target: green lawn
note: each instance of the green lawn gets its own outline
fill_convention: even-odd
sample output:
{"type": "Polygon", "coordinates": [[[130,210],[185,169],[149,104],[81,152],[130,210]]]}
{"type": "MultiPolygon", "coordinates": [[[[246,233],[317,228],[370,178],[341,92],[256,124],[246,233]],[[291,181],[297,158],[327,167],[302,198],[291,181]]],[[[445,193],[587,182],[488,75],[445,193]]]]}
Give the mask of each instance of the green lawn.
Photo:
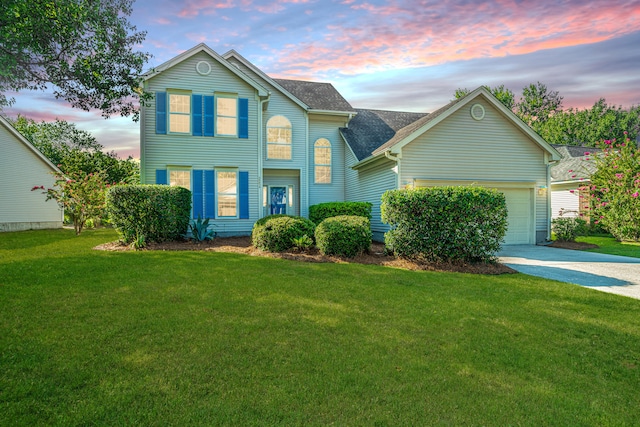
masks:
{"type": "Polygon", "coordinates": [[[94,245],[116,239],[112,230],[90,230],[77,237],[70,230],[0,233],[0,425],[238,425],[390,425],[572,425],[640,425],[640,301],[523,275],[484,276],[412,271],[352,264],[314,264],[233,254],[198,252],[104,252],[90,250],[94,245]]]}
{"type": "Polygon", "coordinates": [[[583,236],[576,239],[577,242],[584,242],[598,245],[600,248],[587,250],[590,252],[595,252],[607,254],[618,255],[640,258],[640,243],[620,242],[616,241],[611,235],[596,235],[594,236],[583,236]]]}

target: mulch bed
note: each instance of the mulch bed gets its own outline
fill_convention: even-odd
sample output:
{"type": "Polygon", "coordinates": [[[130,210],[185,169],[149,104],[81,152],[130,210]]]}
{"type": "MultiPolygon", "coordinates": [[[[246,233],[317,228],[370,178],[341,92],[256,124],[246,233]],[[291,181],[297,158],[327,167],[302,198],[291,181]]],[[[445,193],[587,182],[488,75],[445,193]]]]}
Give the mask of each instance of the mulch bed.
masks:
{"type": "Polygon", "coordinates": [[[594,249],[598,248],[599,246],[595,244],[580,242],[559,241],[555,241],[549,245],[551,247],[565,249],[577,250],[594,249]]]}
{"type": "MultiPolygon", "coordinates": [[[[197,243],[189,240],[159,243],[151,243],[143,250],[180,251],[206,251],[240,253],[255,256],[271,257],[306,262],[335,263],[349,263],[372,264],[412,270],[438,271],[496,275],[518,273],[506,265],[497,263],[422,263],[401,259],[385,254],[383,243],[374,242],[369,253],[359,255],[353,258],[348,258],[322,255],[316,248],[304,252],[294,251],[276,253],[266,252],[252,246],[251,237],[241,237],[217,238],[212,241],[197,243]]],[[[116,242],[110,242],[95,247],[96,250],[119,251],[128,251],[133,249],[126,245],[116,242]]]]}

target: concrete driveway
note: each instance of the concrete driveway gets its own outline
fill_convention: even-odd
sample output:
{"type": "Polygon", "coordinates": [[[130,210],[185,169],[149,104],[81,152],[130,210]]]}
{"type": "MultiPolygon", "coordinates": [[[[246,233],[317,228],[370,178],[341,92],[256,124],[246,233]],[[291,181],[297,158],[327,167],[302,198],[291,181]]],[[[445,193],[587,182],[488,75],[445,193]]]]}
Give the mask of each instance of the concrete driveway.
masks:
{"type": "Polygon", "coordinates": [[[575,284],[603,291],[640,299],[640,258],[634,258],[555,248],[543,246],[523,245],[510,245],[504,247],[498,254],[500,262],[522,273],[575,284]]]}

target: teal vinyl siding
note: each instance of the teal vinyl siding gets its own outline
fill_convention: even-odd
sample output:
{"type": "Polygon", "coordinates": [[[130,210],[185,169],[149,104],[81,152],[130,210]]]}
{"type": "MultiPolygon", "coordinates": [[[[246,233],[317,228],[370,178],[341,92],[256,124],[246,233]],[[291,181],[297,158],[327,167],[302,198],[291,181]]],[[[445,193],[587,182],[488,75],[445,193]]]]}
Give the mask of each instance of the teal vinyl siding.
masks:
{"type": "Polygon", "coordinates": [[[185,90],[197,95],[202,95],[202,132],[204,137],[190,134],[156,134],[156,121],[157,99],[152,100],[149,106],[143,107],[143,117],[141,121],[142,142],[141,151],[144,155],[141,173],[143,182],[156,182],[156,170],[164,170],[175,166],[204,171],[203,197],[204,201],[203,216],[213,218],[216,211],[213,168],[220,167],[230,167],[247,172],[248,191],[246,195],[249,217],[245,218],[226,219],[216,218],[215,224],[218,235],[248,235],[257,217],[259,200],[258,184],[259,168],[258,118],[262,115],[260,105],[256,95],[256,90],[205,53],[201,52],[173,66],[145,82],[145,90],[155,92],[165,92],[169,90],[185,90]],[[246,99],[246,138],[229,136],[221,137],[214,137],[214,96],[216,92],[237,94],[238,99],[246,99]],[[208,61],[212,69],[209,75],[204,76],[195,72],[198,61],[208,61]]]}
{"type": "Polygon", "coordinates": [[[339,128],[345,125],[345,118],[341,118],[310,115],[308,179],[310,188],[309,195],[309,204],[312,205],[320,203],[345,200],[345,145],[343,140],[339,133],[339,128]],[[326,138],[331,144],[331,183],[327,184],[323,183],[315,184],[315,172],[314,143],[321,138],[326,138]]]}

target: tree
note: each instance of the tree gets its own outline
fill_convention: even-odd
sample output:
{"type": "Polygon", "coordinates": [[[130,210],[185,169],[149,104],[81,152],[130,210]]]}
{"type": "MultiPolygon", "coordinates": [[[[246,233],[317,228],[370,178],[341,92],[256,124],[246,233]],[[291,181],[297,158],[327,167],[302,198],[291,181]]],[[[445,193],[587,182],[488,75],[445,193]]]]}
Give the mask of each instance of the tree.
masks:
{"type": "Polygon", "coordinates": [[[54,199],[63,210],[64,208],[65,215],[69,215],[73,222],[76,235],[80,235],[88,218],[97,218],[103,215],[105,208],[106,198],[105,191],[109,187],[105,182],[103,173],[93,173],[87,174],[81,171],[77,171],[66,175],[58,174],[54,174],[56,180],[53,188],[44,189],[44,186],[34,186],[31,191],[42,190],[46,195],[48,200],[54,199]]]}
{"type": "Polygon", "coordinates": [[[629,138],[635,141],[640,131],[640,105],[627,109],[606,104],[606,99],[600,98],[591,108],[580,110],[571,108],[553,115],[544,123],[539,126],[537,131],[545,140],[553,144],[576,145],[595,147],[602,141],[606,139],[615,139],[619,141],[629,138]]]}
{"type": "Polygon", "coordinates": [[[6,98],[6,91],[43,90],[50,84],[54,85],[54,95],[67,101],[74,107],[89,111],[93,108],[101,110],[104,117],[118,113],[124,116],[133,114],[136,120],[138,116],[135,100],[146,101],[151,95],[140,93],[140,75],[150,53],[134,52],[133,48],[144,40],[147,32],[136,32],[136,28],[127,21],[133,0],[45,0],[38,1],[3,0],[0,4],[0,107],[9,105],[15,100],[6,98]]]}
{"type": "MultiPolygon", "coordinates": [[[[485,84],[484,87],[490,92],[502,103],[510,110],[513,110],[515,106],[515,97],[514,93],[503,85],[498,86],[491,88],[485,84]]],[[[466,95],[472,91],[466,88],[457,88],[454,94],[455,98],[458,99],[466,95]]]]}
{"type": "Polygon", "coordinates": [[[547,86],[538,81],[536,84],[531,84],[523,89],[522,96],[516,105],[516,114],[524,121],[536,130],[542,124],[555,114],[562,111],[562,103],[563,97],[559,95],[559,92],[548,90],[547,86]]]}
{"type": "Polygon", "coordinates": [[[57,119],[53,122],[38,122],[20,115],[16,120],[9,119],[14,127],[48,158],[66,174],[82,171],[86,174],[101,172],[108,183],[139,183],[139,165],[131,156],[125,160],[120,160],[115,152],[106,153],[102,151],[104,148],[91,133],[76,128],[76,125],[62,120],[57,119]]]}
{"type": "Polygon", "coordinates": [[[591,193],[595,219],[601,224],[618,240],[640,241],[640,149],[626,136],[623,140],[606,140],[601,145],[603,150],[602,155],[591,156],[591,160],[596,163],[597,170],[591,177],[591,193]]]}

